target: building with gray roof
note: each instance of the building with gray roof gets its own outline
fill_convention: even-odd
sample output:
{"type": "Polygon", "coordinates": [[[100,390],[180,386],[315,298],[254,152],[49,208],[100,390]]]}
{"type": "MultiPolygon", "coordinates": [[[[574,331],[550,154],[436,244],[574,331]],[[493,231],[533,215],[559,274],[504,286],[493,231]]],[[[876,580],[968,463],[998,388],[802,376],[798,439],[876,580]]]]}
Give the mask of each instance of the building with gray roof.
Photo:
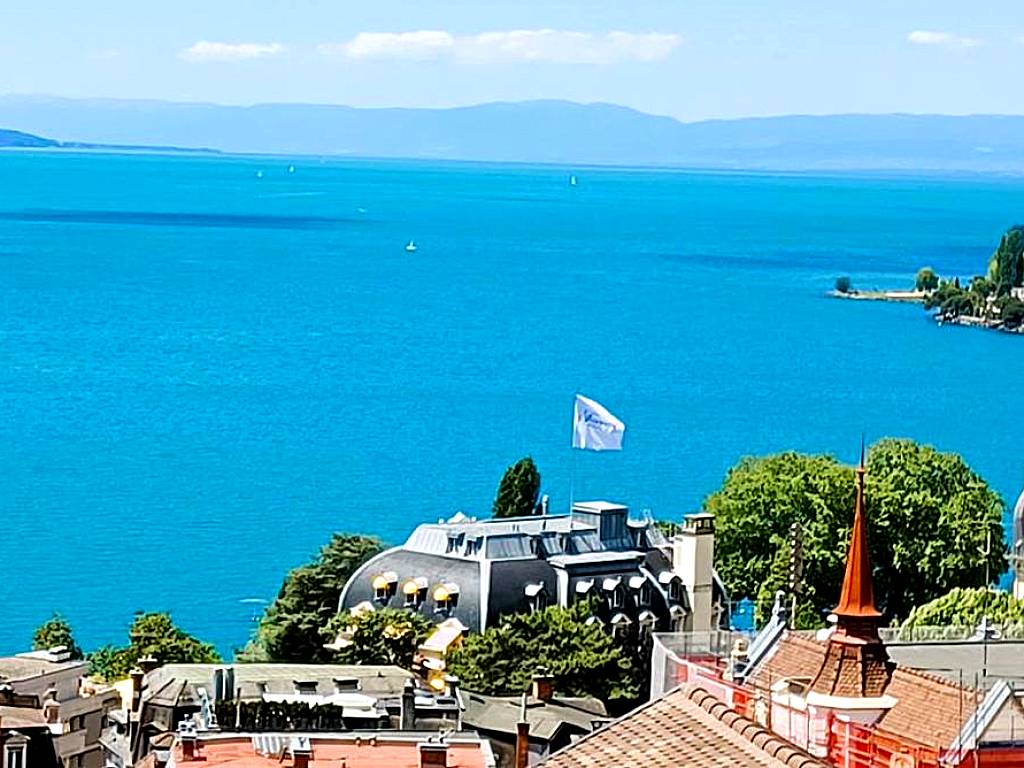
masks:
{"type": "Polygon", "coordinates": [[[595,607],[593,619],[618,630],[629,627],[640,631],[709,629],[727,619],[725,591],[713,570],[714,525],[712,515],[688,515],[677,537],[668,540],[651,520],[631,520],[626,506],[598,501],[576,503],[569,514],[478,520],[459,514],[449,519],[418,526],[404,544],[376,555],[355,571],[342,590],[339,608],[348,611],[394,608],[415,611],[435,621],[457,619],[470,632],[482,632],[505,615],[593,599],[595,607]]]}

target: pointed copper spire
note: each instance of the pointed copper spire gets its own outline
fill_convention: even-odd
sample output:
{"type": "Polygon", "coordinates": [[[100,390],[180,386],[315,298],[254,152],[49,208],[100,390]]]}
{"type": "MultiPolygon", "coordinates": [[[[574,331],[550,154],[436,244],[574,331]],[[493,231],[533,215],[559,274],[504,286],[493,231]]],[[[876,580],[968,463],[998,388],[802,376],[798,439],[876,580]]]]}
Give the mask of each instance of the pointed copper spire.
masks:
{"type": "Polygon", "coordinates": [[[864,441],[862,436],[860,463],[856,470],[857,478],[857,488],[854,518],[846,560],[845,573],[839,602],[834,611],[839,620],[839,626],[842,627],[844,618],[860,619],[881,617],[874,600],[870,561],[868,549],[867,528],[864,512],[864,497],[865,459],[864,441]]]}
{"type": "Polygon", "coordinates": [[[891,662],[879,634],[881,615],[876,606],[874,600],[864,506],[864,479],[865,475],[864,446],[862,437],[861,458],[857,471],[857,489],[854,519],[846,561],[846,568],[839,603],[834,610],[837,620],[835,631],[831,634],[822,665],[809,687],[812,692],[837,697],[875,698],[883,695],[889,684],[895,664],[891,662]]]}

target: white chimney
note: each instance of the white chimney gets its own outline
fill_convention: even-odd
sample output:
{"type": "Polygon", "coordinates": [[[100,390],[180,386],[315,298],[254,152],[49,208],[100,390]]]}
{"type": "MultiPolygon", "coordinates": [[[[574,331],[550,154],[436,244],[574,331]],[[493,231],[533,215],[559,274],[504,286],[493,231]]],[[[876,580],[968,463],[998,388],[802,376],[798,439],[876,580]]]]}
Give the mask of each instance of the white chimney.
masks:
{"type": "Polygon", "coordinates": [[[712,606],[714,549],[714,515],[701,513],[685,516],[682,527],[673,542],[673,569],[683,581],[689,596],[693,631],[704,632],[715,629],[712,606]]]}

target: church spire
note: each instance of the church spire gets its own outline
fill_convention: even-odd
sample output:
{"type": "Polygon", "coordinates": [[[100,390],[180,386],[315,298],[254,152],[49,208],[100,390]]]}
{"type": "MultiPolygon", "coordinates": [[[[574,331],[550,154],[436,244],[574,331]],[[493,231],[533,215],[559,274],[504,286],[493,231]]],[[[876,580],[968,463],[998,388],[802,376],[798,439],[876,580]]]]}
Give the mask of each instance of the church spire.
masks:
{"type": "Polygon", "coordinates": [[[874,600],[870,559],[868,549],[867,529],[864,511],[864,480],[866,472],[864,457],[864,445],[862,437],[861,456],[856,472],[857,478],[857,486],[854,518],[846,560],[845,573],[839,603],[834,610],[840,628],[844,628],[844,624],[852,624],[860,628],[865,624],[864,619],[876,619],[881,617],[874,600]]]}
{"type": "Polygon", "coordinates": [[[833,611],[837,620],[836,628],[830,636],[822,664],[810,687],[811,692],[829,697],[850,698],[876,698],[882,696],[889,683],[895,664],[891,662],[879,634],[881,614],[875,605],[869,555],[864,496],[864,447],[862,438],[861,459],[856,471],[857,477],[856,502],[844,577],[839,603],[833,611]]]}

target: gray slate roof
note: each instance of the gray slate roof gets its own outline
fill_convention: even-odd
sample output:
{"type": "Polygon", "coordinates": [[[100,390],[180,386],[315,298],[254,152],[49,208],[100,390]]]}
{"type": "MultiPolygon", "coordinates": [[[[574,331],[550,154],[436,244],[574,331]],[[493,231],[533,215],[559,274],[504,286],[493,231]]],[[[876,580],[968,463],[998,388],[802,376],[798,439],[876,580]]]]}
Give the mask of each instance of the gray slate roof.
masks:
{"type": "Polygon", "coordinates": [[[412,674],[395,666],[316,664],[285,664],[257,663],[252,664],[168,664],[149,672],[145,677],[143,695],[150,703],[174,706],[188,698],[188,703],[199,703],[194,691],[196,686],[203,686],[212,697],[213,693],[212,681],[214,670],[229,667],[233,669],[235,686],[242,689],[242,699],[258,699],[262,693],[258,683],[266,683],[266,692],[276,694],[295,693],[295,681],[316,682],[316,694],[329,695],[334,693],[334,679],[354,678],[359,681],[359,693],[384,698],[400,696],[405,682],[412,674]]]}
{"type": "Polygon", "coordinates": [[[84,670],[88,667],[88,663],[84,661],[70,661],[55,662],[37,658],[31,658],[20,656],[0,657],[0,678],[10,682],[24,680],[80,666],[84,670]]]}
{"type": "MultiPolygon", "coordinates": [[[[588,732],[594,729],[596,721],[607,721],[608,716],[604,705],[598,699],[563,697],[556,696],[546,703],[530,697],[527,702],[526,718],[530,725],[530,737],[551,741],[560,728],[568,726],[579,732],[588,732]]],[[[513,696],[490,696],[465,690],[462,695],[465,706],[463,721],[470,728],[516,736],[521,711],[521,698],[513,696]]]]}

